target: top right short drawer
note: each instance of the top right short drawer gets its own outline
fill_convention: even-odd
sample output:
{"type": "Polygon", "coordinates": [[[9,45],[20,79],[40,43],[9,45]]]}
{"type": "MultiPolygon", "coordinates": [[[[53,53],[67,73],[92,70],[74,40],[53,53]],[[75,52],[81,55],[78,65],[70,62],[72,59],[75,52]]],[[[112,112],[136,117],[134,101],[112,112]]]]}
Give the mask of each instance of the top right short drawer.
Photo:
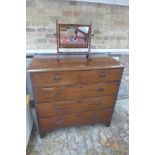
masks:
{"type": "Polygon", "coordinates": [[[118,68],[114,69],[109,69],[97,70],[81,71],[81,78],[82,84],[96,83],[103,82],[109,82],[121,80],[122,75],[123,71],[123,69],[121,68],[118,68]]]}

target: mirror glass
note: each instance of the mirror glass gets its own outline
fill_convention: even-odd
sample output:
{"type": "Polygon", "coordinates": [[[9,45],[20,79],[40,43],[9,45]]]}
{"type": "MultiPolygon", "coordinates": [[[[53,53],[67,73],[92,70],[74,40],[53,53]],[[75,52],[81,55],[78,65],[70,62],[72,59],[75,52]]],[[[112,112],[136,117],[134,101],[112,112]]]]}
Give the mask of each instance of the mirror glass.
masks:
{"type": "Polygon", "coordinates": [[[58,24],[59,38],[59,47],[62,48],[88,48],[88,44],[90,33],[90,25],[81,25],[77,24],[79,25],[71,24],[58,24]]]}

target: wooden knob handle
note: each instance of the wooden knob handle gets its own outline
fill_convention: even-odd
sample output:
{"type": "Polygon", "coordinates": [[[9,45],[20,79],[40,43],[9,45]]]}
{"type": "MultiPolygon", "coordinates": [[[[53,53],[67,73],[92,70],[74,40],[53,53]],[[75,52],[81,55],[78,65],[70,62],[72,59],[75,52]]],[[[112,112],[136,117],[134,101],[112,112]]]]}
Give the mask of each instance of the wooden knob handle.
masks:
{"type": "Polygon", "coordinates": [[[100,88],[96,90],[100,92],[105,90],[103,89],[105,88],[100,88]]]}
{"type": "Polygon", "coordinates": [[[106,77],[106,74],[99,74],[100,79],[101,78],[106,77]]]}
{"type": "Polygon", "coordinates": [[[101,102],[100,101],[95,104],[97,105],[101,105],[101,102]]]}
{"type": "Polygon", "coordinates": [[[80,103],[83,101],[79,100],[76,102],[80,103]]]}
{"type": "Polygon", "coordinates": [[[59,92],[59,91],[54,94],[57,96],[61,96],[62,94],[62,92],[59,92]]]}
{"type": "Polygon", "coordinates": [[[58,76],[57,76],[55,77],[54,78],[55,81],[60,81],[62,79],[58,76]]]}
{"type": "Polygon", "coordinates": [[[56,111],[59,111],[63,109],[61,107],[56,105],[55,108],[56,111]]]}

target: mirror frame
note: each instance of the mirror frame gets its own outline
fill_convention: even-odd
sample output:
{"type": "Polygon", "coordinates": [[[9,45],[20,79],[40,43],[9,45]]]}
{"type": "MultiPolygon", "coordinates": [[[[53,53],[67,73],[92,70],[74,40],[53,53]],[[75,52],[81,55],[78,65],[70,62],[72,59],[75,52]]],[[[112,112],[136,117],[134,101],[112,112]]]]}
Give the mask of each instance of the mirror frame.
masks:
{"type": "MultiPolygon", "coordinates": [[[[71,49],[78,48],[86,48],[89,50],[85,52],[72,52],[73,55],[73,53],[76,54],[82,53],[86,54],[86,57],[89,58],[89,56],[91,48],[91,39],[92,33],[91,35],[92,29],[92,22],[89,23],[91,24],[70,24],[58,23],[57,19],[56,22],[56,30],[57,46],[57,60],[59,60],[59,54],[62,53],[64,53],[59,51],[61,50],[58,49],[63,48],[73,48],[71,49]],[[84,45],[78,44],[80,45],[66,44],[68,45],[62,44],[60,43],[61,35],[60,37],[61,33],[61,27],[75,27],[76,30],[78,26],[79,27],[85,27],[85,26],[89,27],[89,31],[88,32],[86,45],[84,45]]],[[[65,52],[66,53],[72,53],[70,52],[65,52]]]]}

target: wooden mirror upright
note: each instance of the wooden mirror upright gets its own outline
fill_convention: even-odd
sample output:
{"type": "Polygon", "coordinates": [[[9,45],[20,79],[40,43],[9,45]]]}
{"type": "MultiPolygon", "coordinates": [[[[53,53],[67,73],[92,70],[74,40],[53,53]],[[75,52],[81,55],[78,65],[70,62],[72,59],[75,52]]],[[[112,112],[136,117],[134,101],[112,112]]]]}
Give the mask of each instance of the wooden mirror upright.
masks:
{"type": "Polygon", "coordinates": [[[85,48],[88,50],[84,52],[75,52],[73,49],[73,52],[68,52],[71,54],[80,54],[78,53],[86,54],[86,58],[90,60],[91,43],[91,39],[92,33],[91,35],[92,27],[92,22],[89,22],[91,23],[87,25],[81,24],[60,24],[56,19],[56,28],[57,46],[57,61],[59,61],[59,55],[64,52],[62,52],[61,53],[60,48],[72,48],[70,49],[79,48],[85,48]]]}

